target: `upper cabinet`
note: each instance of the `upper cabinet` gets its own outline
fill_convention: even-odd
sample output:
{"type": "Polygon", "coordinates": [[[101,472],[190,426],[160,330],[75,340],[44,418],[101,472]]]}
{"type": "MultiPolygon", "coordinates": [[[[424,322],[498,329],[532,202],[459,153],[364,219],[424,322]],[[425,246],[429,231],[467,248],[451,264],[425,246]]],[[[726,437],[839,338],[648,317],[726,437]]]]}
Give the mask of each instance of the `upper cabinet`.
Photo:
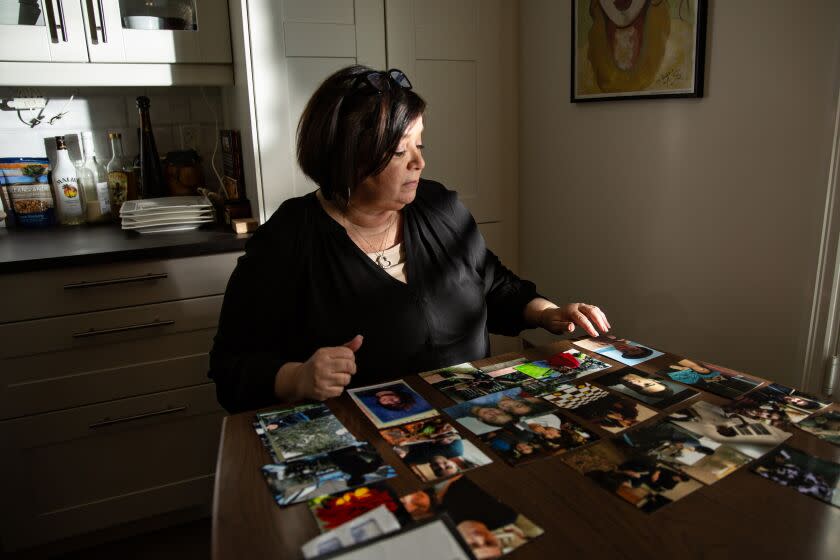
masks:
{"type": "MultiPolygon", "coordinates": [[[[179,69],[172,72],[172,78],[206,80],[225,75],[217,66],[232,64],[227,0],[21,0],[0,3],[0,64],[6,83],[18,85],[133,85],[136,79],[147,85],[166,85],[166,73],[157,68],[157,73],[141,68],[108,68],[107,75],[95,66],[54,67],[34,66],[15,66],[21,63],[60,63],[217,65],[213,73],[196,65],[194,74],[179,69]],[[81,83],[66,80],[79,72],[81,83]]],[[[228,69],[226,82],[232,82],[232,70],[228,69]]]]}

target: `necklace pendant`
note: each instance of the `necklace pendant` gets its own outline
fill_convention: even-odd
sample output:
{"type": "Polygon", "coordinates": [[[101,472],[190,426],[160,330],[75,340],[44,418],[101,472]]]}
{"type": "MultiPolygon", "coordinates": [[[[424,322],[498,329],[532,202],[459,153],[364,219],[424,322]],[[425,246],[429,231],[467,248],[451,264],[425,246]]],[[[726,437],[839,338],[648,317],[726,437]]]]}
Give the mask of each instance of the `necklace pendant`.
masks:
{"type": "Polygon", "coordinates": [[[376,257],[375,263],[381,268],[384,269],[391,267],[392,265],[391,261],[383,254],[381,254],[376,257]]]}

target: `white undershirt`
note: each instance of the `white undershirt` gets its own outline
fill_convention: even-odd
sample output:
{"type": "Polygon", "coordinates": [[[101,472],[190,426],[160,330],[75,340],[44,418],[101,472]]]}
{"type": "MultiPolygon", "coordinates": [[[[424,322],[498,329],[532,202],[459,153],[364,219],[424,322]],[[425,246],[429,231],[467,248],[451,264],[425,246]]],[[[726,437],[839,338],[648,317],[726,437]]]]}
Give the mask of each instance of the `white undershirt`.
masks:
{"type": "MultiPolygon", "coordinates": [[[[390,267],[382,269],[390,275],[401,282],[406,283],[407,281],[405,271],[405,254],[403,248],[402,243],[399,243],[384,251],[384,257],[392,263],[390,267]]],[[[368,257],[376,263],[379,253],[366,253],[368,257]]]]}

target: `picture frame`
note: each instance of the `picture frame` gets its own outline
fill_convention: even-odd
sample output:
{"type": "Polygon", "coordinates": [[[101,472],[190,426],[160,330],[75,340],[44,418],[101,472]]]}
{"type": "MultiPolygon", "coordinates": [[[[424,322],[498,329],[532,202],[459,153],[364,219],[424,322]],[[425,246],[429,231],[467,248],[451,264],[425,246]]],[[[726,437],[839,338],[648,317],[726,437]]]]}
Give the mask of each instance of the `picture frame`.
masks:
{"type": "Polygon", "coordinates": [[[708,1],[702,0],[626,0],[627,9],[619,10],[612,0],[571,0],[571,60],[570,99],[571,103],[662,98],[701,98],[704,92],[704,65],[708,1]]]}

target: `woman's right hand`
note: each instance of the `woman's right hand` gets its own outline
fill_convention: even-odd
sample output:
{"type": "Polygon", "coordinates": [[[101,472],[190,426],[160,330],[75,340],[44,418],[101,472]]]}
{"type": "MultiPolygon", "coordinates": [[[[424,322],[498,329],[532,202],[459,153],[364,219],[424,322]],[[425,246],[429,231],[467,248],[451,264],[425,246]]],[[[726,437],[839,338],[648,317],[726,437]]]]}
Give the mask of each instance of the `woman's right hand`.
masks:
{"type": "Polygon", "coordinates": [[[305,362],[299,365],[292,374],[295,380],[297,399],[311,399],[320,401],[339,396],[350,382],[356,371],[355,353],[362,344],[364,338],[360,335],[356,335],[353,339],[341,346],[320,348],[305,362]]]}

